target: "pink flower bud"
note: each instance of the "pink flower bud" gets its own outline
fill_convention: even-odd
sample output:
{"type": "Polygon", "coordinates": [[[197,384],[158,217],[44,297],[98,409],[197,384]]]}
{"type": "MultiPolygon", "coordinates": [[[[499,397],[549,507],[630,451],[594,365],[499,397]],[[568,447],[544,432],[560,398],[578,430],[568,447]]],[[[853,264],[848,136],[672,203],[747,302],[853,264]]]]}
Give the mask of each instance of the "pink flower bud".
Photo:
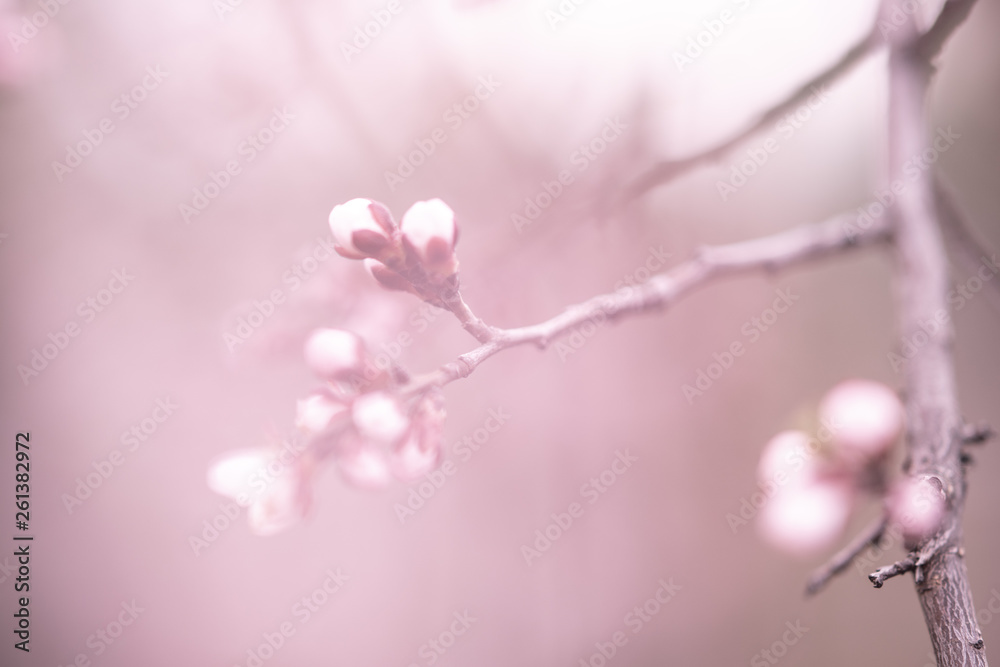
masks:
{"type": "Polygon", "coordinates": [[[304,356],[308,367],[318,376],[331,381],[338,380],[346,380],[363,371],[365,356],[364,346],[360,337],[353,333],[336,329],[320,329],[312,333],[305,343],[304,356]]]}
{"type": "Polygon", "coordinates": [[[403,216],[400,226],[404,241],[415,253],[428,272],[447,277],[455,273],[458,267],[454,252],[458,232],[453,211],[440,198],[415,203],[403,216]]]}
{"type": "Polygon", "coordinates": [[[814,477],[818,470],[817,453],[817,445],[806,432],[795,430],[787,430],[776,435],[765,445],[757,469],[758,480],[763,483],[774,482],[779,484],[814,477]]]}
{"type": "Polygon", "coordinates": [[[326,395],[320,394],[314,394],[297,402],[296,418],[295,422],[297,427],[305,433],[312,435],[320,433],[325,430],[337,415],[343,413],[347,410],[347,406],[326,395]]]}
{"type": "Polygon", "coordinates": [[[364,259],[364,266],[372,277],[383,287],[392,291],[403,291],[415,293],[411,283],[400,274],[390,269],[381,262],[371,258],[364,259]]]}
{"type": "Polygon", "coordinates": [[[334,207],[329,216],[329,222],[335,243],[334,249],[343,256],[352,259],[361,259],[367,257],[377,257],[394,245],[395,225],[387,208],[381,204],[367,199],[357,198],[334,207]]]}
{"type": "Polygon", "coordinates": [[[374,443],[388,445],[394,445],[401,441],[410,428],[410,419],[404,414],[399,400],[385,392],[377,391],[359,396],[352,405],[352,417],[357,431],[361,437],[374,443]]]}
{"type": "Polygon", "coordinates": [[[758,526],[761,535],[773,546],[794,556],[808,556],[831,546],[845,528],[851,509],[852,499],[850,487],[844,484],[820,479],[816,479],[806,483],[789,486],[768,500],[761,510],[758,526]]]}
{"type": "Polygon", "coordinates": [[[941,480],[932,476],[925,476],[918,478],[907,478],[898,482],[890,492],[888,505],[891,519],[902,527],[904,535],[910,540],[919,540],[933,535],[937,530],[945,512],[946,501],[941,480]]]}
{"type": "Polygon", "coordinates": [[[832,445],[848,459],[864,461],[874,459],[888,451],[897,439],[903,428],[904,410],[895,392],[883,384],[873,381],[856,379],[842,382],[828,392],[819,405],[820,420],[829,425],[832,432],[832,445]]]}

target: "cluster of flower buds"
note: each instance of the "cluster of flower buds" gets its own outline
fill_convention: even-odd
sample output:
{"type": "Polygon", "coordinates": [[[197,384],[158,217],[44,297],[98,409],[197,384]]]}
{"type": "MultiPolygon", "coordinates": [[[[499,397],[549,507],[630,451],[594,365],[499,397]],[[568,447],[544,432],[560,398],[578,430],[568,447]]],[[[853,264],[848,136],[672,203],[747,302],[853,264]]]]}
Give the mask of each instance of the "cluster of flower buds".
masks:
{"type": "MultiPolygon", "coordinates": [[[[816,438],[803,431],[792,430],[779,433],[765,445],[758,468],[759,483],[770,498],[761,509],[758,526],[763,537],[774,546],[794,555],[808,555],[830,547],[843,532],[860,493],[868,491],[884,494],[884,465],[892,448],[903,432],[904,410],[895,392],[883,384],[866,380],[855,379],[840,383],[826,394],[819,405],[819,429],[816,438]]],[[[908,539],[921,539],[936,530],[944,509],[944,497],[939,482],[935,488],[933,479],[905,479],[894,485],[887,495],[887,506],[891,517],[908,539]]]]}
{"type": "Polygon", "coordinates": [[[453,292],[457,287],[458,262],[455,254],[458,232],[454,213],[440,198],[417,202],[404,214],[398,227],[385,205],[367,199],[357,198],[334,207],[329,216],[329,222],[334,239],[334,249],[343,256],[352,259],[363,259],[366,267],[376,281],[386,289],[410,292],[430,301],[439,300],[442,291],[453,292]]]}
{"type": "Polygon", "coordinates": [[[442,457],[441,439],[445,415],[441,393],[432,390],[408,399],[397,392],[397,376],[392,370],[372,361],[359,335],[337,329],[319,329],[306,340],[304,354],[307,366],[327,384],[297,403],[295,423],[302,436],[302,445],[234,451],[216,461],[209,469],[209,486],[216,492],[234,498],[240,506],[249,507],[248,518],[252,531],[262,535],[277,533],[302,519],[310,507],[312,473],[324,459],[332,458],[343,479],[355,485],[372,489],[384,486],[394,479],[411,482],[438,467],[442,457]]]}
{"type": "Polygon", "coordinates": [[[328,382],[327,387],[298,402],[296,424],[305,435],[320,442],[327,441],[341,473],[349,482],[366,487],[381,487],[394,478],[407,481],[420,477],[436,467],[441,460],[441,434],[444,418],[443,401],[438,393],[426,393],[408,401],[395,391],[396,377],[392,370],[373,363],[362,340],[356,334],[334,329],[321,329],[311,335],[305,345],[305,358],[308,366],[316,375],[328,382]]]}

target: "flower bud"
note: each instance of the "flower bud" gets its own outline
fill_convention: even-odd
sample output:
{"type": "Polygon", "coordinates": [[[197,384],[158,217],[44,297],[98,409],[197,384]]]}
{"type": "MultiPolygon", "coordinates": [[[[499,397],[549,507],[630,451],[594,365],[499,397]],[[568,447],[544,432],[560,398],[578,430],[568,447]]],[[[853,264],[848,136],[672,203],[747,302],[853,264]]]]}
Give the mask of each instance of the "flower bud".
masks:
{"type": "Polygon", "coordinates": [[[353,333],[336,329],[319,329],[312,333],[305,343],[304,356],[308,367],[318,376],[330,381],[347,380],[363,371],[365,360],[365,352],[363,342],[360,337],[353,333]]]}
{"type": "Polygon", "coordinates": [[[401,275],[384,265],[383,263],[371,258],[364,259],[364,266],[372,277],[383,287],[391,291],[403,291],[415,293],[411,283],[401,275]]]}
{"type": "Polygon", "coordinates": [[[768,500],[761,510],[758,526],[761,535],[773,546],[794,556],[808,556],[831,546],[844,530],[851,510],[852,499],[850,487],[845,484],[821,479],[814,479],[805,483],[790,486],[768,500]]]}
{"type": "Polygon", "coordinates": [[[795,430],[787,430],[776,435],[766,444],[761,456],[757,470],[758,481],[765,483],[774,482],[781,484],[791,481],[815,476],[818,468],[818,445],[806,432],[795,430]]]}
{"type": "Polygon", "coordinates": [[[897,483],[890,492],[888,505],[891,519],[902,527],[903,535],[910,540],[919,540],[933,535],[937,530],[944,515],[946,502],[942,484],[938,478],[931,476],[924,476],[919,478],[907,478],[897,483]]]}
{"type": "Polygon", "coordinates": [[[442,456],[442,435],[445,413],[441,396],[427,396],[420,401],[412,420],[413,426],[408,435],[393,451],[390,461],[394,475],[401,481],[410,481],[416,479],[434,470],[440,463],[442,456]]]}
{"type": "Polygon", "coordinates": [[[352,259],[362,259],[366,257],[378,257],[394,245],[393,237],[396,227],[387,208],[381,204],[367,199],[356,198],[333,208],[328,219],[334,239],[334,249],[343,256],[352,259]]]}
{"type": "Polygon", "coordinates": [[[394,445],[402,440],[410,428],[410,420],[403,412],[400,403],[396,398],[385,392],[377,391],[359,396],[352,405],[352,417],[358,434],[363,438],[377,444],[394,445]]]}
{"type": "Polygon", "coordinates": [[[214,492],[233,498],[241,507],[249,507],[247,515],[250,528],[256,535],[269,535],[279,532],[292,525],[304,517],[311,502],[306,469],[302,465],[301,459],[285,460],[281,452],[270,448],[259,448],[234,451],[220,458],[210,466],[208,473],[208,485],[214,492]]]}
{"type": "Polygon", "coordinates": [[[895,392],[883,384],[867,380],[855,379],[842,382],[828,392],[819,405],[820,420],[829,424],[832,431],[832,443],[838,453],[853,461],[865,461],[875,459],[887,452],[896,441],[903,428],[904,410],[895,392]]]}
{"type": "Polygon", "coordinates": [[[340,450],[336,456],[337,467],[342,477],[350,484],[364,488],[381,488],[385,486],[391,481],[392,477],[387,454],[383,449],[373,446],[355,437],[345,438],[340,450]]]}
{"type": "Polygon", "coordinates": [[[413,251],[429,273],[442,277],[448,277],[457,272],[458,264],[454,251],[458,232],[453,211],[440,198],[415,203],[403,216],[400,226],[404,241],[413,251]]]}
{"type": "Polygon", "coordinates": [[[347,406],[324,394],[314,394],[304,399],[298,400],[295,421],[297,428],[310,435],[315,435],[325,430],[336,416],[346,411],[347,406]]]}

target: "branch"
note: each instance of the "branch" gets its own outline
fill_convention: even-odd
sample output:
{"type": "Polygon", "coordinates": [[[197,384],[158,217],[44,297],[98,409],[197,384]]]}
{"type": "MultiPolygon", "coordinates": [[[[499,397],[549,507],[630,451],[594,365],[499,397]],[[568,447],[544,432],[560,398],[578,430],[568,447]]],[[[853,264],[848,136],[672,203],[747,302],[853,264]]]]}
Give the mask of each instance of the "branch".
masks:
{"type": "MultiPolygon", "coordinates": [[[[907,449],[906,472],[911,475],[933,475],[941,481],[947,498],[947,510],[936,535],[912,545],[908,557],[870,576],[876,587],[892,576],[915,569],[915,583],[938,665],[987,665],[961,547],[961,514],[966,492],[965,470],[962,461],[962,421],[958,407],[952,348],[953,331],[950,318],[931,334],[904,370],[907,422],[907,449]]],[[[950,287],[946,254],[934,204],[934,176],[923,171],[900,195],[890,212],[897,258],[895,272],[899,291],[898,312],[900,334],[909,340],[927,319],[950,311],[947,297],[950,287]]],[[[891,180],[904,179],[907,160],[927,149],[926,96],[931,70],[925,46],[911,17],[902,26],[896,25],[889,35],[889,176],[891,180]]],[[[954,18],[968,0],[951,1],[928,34],[938,41],[956,25],[954,18]]],[[[887,21],[898,8],[891,0],[882,1],[881,16],[887,21]]]]}
{"type": "Polygon", "coordinates": [[[808,581],[806,591],[807,595],[814,595],[825,586],[828,581],[848,567],[853,560],[865,549],[871,545],[876,544],[882,537],[888,525],[888,515],[883,513],[860,533],[846,546],[828,560],[826,564],[815,570],[808,581]]]}
{"type": "Polygon", "coordinates": [[[684,158],[659,162],[626,186],[618,201],[611,208],[625,204],[658,186],[669,182],[700,165],[720,159],[741,143],[765,127],[776,122],[805,102],[818,89],[833,83],[884,44],[879,38],[877,29],[874,23],[869,31],[833,65],[805,83],[777,104],[763,113],[751,124],[736,134],[707,149],[684,158]]]}
{"type": "MultiPolygon", "coordinates": [[[[812,78],[758,117],[756,121],[734,135],[707,149],[677,160],[665,160],[656,164],[627,185],[612,209],[631,201],[660,185],[664,185],[698,166],[719,160],[747,139],[794,110],[808,99],[815,89],[831,85],[870,55],[881,49],[885,44],[877,16],[867,33],[849,50],[828,68],[812,78]]],[[[916,42],[920,57],[929,62],[938,55],[944,43],[957,26],[964,21],[976,0],[949,0],[942,9],[934,23],[916,42]]]]}
{"type": "Polygon", "coordinates": [[[533,344],[543,349],[560,337],[589,322],[600,323],[630,315],[665,309],[690,293],[723,276],[758,271],[772,272],[793,265],[852,249],[886,241],[889,237],[885,214],[875,216],[867,229],[859,230],[855,213],[844,213],[823,222],[803,225],[772,235],[726,245],[704,247],[691,259],[666,272],[655,275],[642,285],[623,288],[613,293],[599,295],[567,308],[563,313],[541,323],[513,329],[485,328],[487,338],[482,345],[431,373],[415,379],[404,391],[410,395],[466,377],[486,359],[501,351],[520,345],[533,344]]]}

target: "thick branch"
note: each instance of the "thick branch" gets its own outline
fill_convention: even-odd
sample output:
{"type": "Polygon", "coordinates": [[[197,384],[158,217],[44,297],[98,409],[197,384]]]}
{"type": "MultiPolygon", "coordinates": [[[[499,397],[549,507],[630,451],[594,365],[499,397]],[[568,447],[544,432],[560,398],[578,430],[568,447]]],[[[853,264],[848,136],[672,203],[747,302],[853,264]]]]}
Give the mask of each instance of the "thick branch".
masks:
{"type": "Polygon", "coordinates": [[[773,271],[843,251],[884,241],[888,238],[888,228],[884,214],[873,218],[869,226],[860,230],[856,214],[842,214],[820,223],[804,225],[769,236],[726,245],[704,247],[691,259],[664,273],[655,275],[642,285],[623,288],[613,293],[603,294],[567,308],[563,313],[541,323],[513,329],[489,329],[490,338],[479,347],[425,376],[418,378],[405,390],[410,394],[422,391],[431,386],[441,386],[468,375],[486,359],[503,350],[530,343],[543,349],[558,338],[589,322],[597,324],[629,315],[667,308],[688,294],[723,276],[756,271],[773,271]]]}
{"type": "MultiPolygon", "coordinates": [[[[987,665],[981,634],[977,623],[961,546],[961,513],[966,493],[962,455],[961,420],[958,407],[951,347],[953,333],[949,319],[933,333],[926,333],[928,340],[907,363],[904,374],[907,415],[907,474],[935,476],[943,483],[948,509],[937,535],[910,546],[911,554],[904,560],[871,576],[877,586],[891,575],[917,568],[917,591],[939,665],[987,665]]],[[[904,171],[907,161],[927,149],[926,94],[931,67],[925,58],[913,19],[889,34],[891,42],[889,64],[889,175],[893,182],[911,183],[902,190],[890,213],[897,256],[898,311],[900,334],[910,341],[924,323],[949,313],[947,295],[950,287],[946,254],[935,211],[933,175],[923,171],[916,179],[907,179],[904,171]]],[[[886,0],[881,8],[887,21],[896,5],[886,0]]]]}

